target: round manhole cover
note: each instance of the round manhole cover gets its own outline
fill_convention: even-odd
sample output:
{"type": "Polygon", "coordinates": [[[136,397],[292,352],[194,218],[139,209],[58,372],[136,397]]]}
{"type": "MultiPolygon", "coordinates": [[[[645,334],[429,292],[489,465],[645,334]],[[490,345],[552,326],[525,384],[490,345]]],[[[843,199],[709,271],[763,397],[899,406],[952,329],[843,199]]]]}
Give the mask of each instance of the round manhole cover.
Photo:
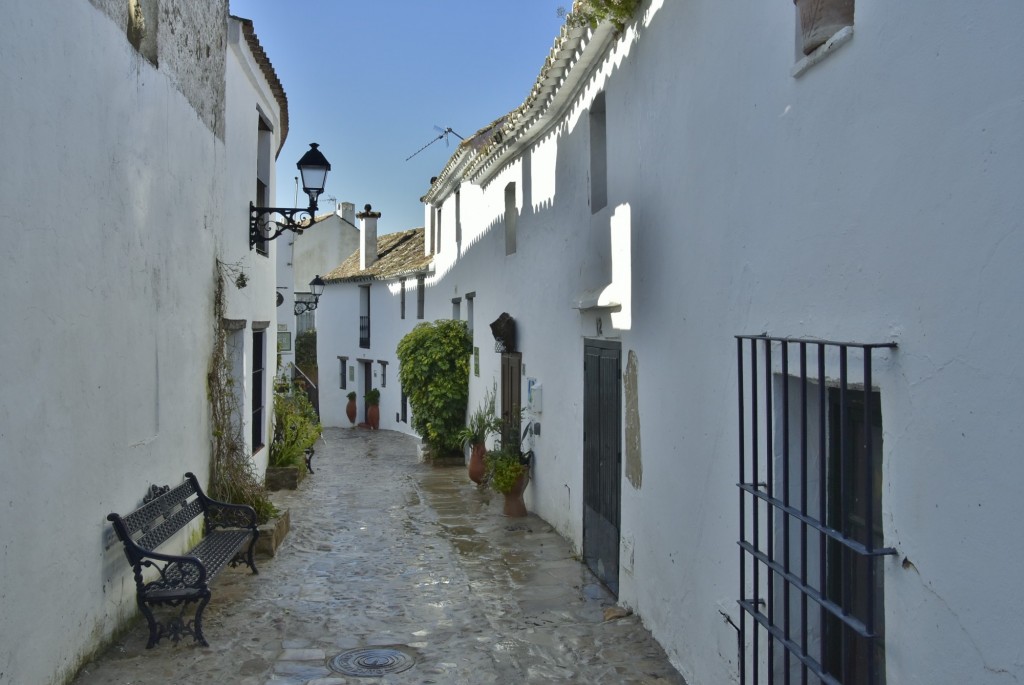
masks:
{"type": "Polygon", "coordinates": [[[371,677],[402,672],[412,667],[415,663],[413,656],[397,647],[387,647],[361,648],[346,651],[332,658],[329,663],[329,667],[334,671],[346,675],[361,677],[371,677]]]}

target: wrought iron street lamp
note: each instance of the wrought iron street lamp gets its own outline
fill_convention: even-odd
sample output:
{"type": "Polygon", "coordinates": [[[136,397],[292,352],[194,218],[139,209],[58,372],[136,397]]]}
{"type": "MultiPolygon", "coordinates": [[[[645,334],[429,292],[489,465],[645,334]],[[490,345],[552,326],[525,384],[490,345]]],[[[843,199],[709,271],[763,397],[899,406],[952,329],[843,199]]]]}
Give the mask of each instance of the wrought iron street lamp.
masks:
{"type": "Polygon", "coordinates": [[[296,301],[294,305],[294,314],[297,316],[310,311],[316,310],[318,305],[318,301],[325,287],[325,281],[317,274],[310,283],[310,292],[313,297],[313,301],[296,301]]]}
{"type": "Polygon", "coordinates": [[[311,143],[310,148],[297,163],[302,178],[303,190],[309,197],[310,203],[309,208],[293,208],[259,207],[250,202],[250,250],[258,243],[277,239],[286,229],[300,234],[304,230],[313,225],[318,205],[318,198],[325,188],[327,174],[331,168],[330,163],[318,149],[318,143],[311,143]],[[271,221],[270,216],[276,214],[282,217],[283,221],[271,221]],[[271,224],[276,224],[276,229],[269,228],[271,224]]]}

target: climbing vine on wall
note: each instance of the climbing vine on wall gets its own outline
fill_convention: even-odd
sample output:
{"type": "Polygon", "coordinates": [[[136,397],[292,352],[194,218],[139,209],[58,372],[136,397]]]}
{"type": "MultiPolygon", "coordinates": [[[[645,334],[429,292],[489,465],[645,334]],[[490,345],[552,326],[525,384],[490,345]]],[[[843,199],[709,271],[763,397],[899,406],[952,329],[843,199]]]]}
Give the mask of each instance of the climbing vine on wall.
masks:
{"type": "Polygon", "coordinates": [[[615,27],[617,31],[621,32],[632,18],[639,6],[642,0],[575,0],[571,12],[567,12],[564,8],[560,8],[559,15],[567,17],[566,21],[571,26],[589,26],[595,30],[601,21],[610,21],[615,27]]]}
{"type": "Polygon", "coordinates": [[[425,440],[433,452],[439,455],[452,451],[461,453],[460,431],[464,427],[468,398],[469,360],[472,349],[472,341],[465,321],[451,320],[420,323],[398,343],[397,354],[400,363],[399,379],[412,407],[412,426],[425,440]]]}
{"type": "Polygon", "coordinates": [[[242,433],[241,409],[232,373],[227,338],[228,332],[222,324],[225,311],[225,284],[228,277],[238,286],[239,266],[217,260],[214,294],[214,342],[208,374],[208,395],[211,413],[212,453],[209,491],[212,497],[225,501],[253,506],[261,523],[265,523],[277,513],[254,467],[242,433]]]}

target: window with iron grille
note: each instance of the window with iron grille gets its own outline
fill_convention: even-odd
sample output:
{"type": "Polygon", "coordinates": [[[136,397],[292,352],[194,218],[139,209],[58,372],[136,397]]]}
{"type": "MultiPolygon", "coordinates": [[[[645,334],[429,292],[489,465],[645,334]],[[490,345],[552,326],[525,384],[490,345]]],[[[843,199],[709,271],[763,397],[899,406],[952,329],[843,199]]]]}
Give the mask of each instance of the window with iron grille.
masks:
{"type": "Polygon", "coordinates": [[[339,389],[347,389],[347,366],[348,357],[339,356],[339,376],[340,380],[339,389]]]}
{"type": "Polygon", "coordinates": [[[251,417],[251,437],[252,449],[254,453],[264,445],[264,408],[265,404],[264,389],[265,353],[265,330],[253,330],[253,338],[251,378],[252,378],[251,401],[252,412],[251,417]]]}
{"type": "MultiPolygon", "coordinates": [[[[258,129],[257,142],[258,140],[256,179],[256,190],[255,205],[265,207],[271,204],[270,188],[269,184],[273,162],[272,152],[273,142],[273,132],[271,126],[262,116],[258,114],[258,129]]],[[[255,247],[257,254],[264,256],[269,256],[269,245],[265,240],[261,239],[256,242],[255,247]]],[[[302,331],[301,327],[298,332],[302,331]]]]}
{"type": "Polygon", "coordinates": [[[883,546],[881,519],[882,429],[881,394],[873,384],[875,366],[896,343],[862,344],[740,335],[737,341],[739,417],[740,625],[740,683],[745,684],[801,683],[837,685],[885,685],[884,590],[882,560],[896,551],[883,546]]]}
{"type": "Polygon", "coordinates": [[[380,387],[385,388],[387,384],[387,370],[388,362],[384,360],[377,360],[381,368],[381,380],[380,387]]]}
{"type": "Polygon", "coordinates": [[[360,286],[360,308],[359,331],[359,347],[363,349],[369,349],[371,340],[370,335],[371,331],[370,326],[370,286],[360,286]]]}

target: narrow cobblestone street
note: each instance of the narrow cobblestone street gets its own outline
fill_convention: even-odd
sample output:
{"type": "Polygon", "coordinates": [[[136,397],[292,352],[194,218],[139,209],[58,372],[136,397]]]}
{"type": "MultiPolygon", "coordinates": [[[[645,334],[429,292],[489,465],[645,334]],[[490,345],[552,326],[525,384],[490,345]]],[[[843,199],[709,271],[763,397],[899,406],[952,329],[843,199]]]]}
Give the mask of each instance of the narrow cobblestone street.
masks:
{"type": "Polygon", "coordinates": [[[277,494],[274,501],[291,512],[291,530],[275,557],[258,559],[260,574],[254,577],[242,567],[226,570],[213,583],[213,598],[204,616],[204,631],[212,647],[164,641],[152,650],[145,650],[147,629],[141,617],[115,645],[79,672],[75,685],[152,685],[172,683],[206,683],[250,685],[340,685],[348,683],[590,683],[595,684],[684,683],[636,615],[605,621],[604,612],[615,601],[573,554],[567,542],[540,518],[512,519],[502,517],[500,497],[479,489],[467,479],[465,468],[433,466],[417,462],[417,441],[400,433],[328,429],[317,445],[312,474],[296,490],[277,494]],[[359,648],[393,649],[411,660],[402,672],[358,677],[337,672],[338,654],[359,648]]]}

